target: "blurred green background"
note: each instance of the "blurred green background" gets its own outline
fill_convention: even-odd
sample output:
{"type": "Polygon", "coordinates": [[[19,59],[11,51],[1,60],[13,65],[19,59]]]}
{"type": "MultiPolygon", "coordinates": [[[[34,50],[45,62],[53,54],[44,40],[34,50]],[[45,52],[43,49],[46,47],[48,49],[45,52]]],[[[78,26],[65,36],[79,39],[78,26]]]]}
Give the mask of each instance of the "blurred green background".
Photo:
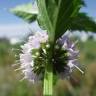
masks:
{"type": "MultiPolygon", "coordinates": [[[[90,38],[84,42],[79,41],[78,44],[77,44],[80,51],[80,59],[79,57],[80,63],[83,67],[84,65],[85,74],[83,75],[76,70],[75,69],[72,75],[70,80],[58,80],[55,86],[54,87],[54,96],[96,96],[96,41],[91,38],[90,38]]],[[[17,54],[18,55],[20,51],[18,50],[13,50],[12,52],[12,48],[15,49],[20,49],[20,45],[24,43],[23,42],[14,44],[11,44],[8,39],[4,38],[1,38],[0,41],[0,96],[42,96],[42,85],[40,81],[38,84],[32,84],[32,83],[25,80],[21,82],[20,83],[20,78],[21,80],[23,76],[20,71],[16,72],[14,70],[20,66],[14,67],[11,66],[15,63],[15,54],[17,54]]]]}

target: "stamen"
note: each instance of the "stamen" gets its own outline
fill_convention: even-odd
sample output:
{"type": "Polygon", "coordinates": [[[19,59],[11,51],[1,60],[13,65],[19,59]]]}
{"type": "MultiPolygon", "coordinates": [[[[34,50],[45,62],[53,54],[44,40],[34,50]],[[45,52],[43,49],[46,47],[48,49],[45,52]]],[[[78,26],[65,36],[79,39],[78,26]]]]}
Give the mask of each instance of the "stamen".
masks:
{"type": "Polygon", "coordinates": [[[72,44],[71,48],[75,47],[75,46],[78,42],[78,40],[77,40],[72,44]]]}
{"type": "Polygon", "coordinates": [[[84,73],[78,66],[74,65],[74,67],[78,69],[83,75],[84,73]]]}
{"type": "Polygon", "coordinates": [[[15,57],[18,57],[20,55],[16,55],[15,53],[15,57]]]}
{"type": "Polygon", "coordinates": [[[36,52],[36,56],[39,56],[39,52],[36,52]]]}
{"type": "Polygon", "coordinates": [[[45,49],[42,49],[45,54],[47,53],[45,49]]]}
{"type": "Polygon", "coordinates": [[[32,55],[32,58],[36,58],[38,56],[32,55]]]}
{"type": "Polygon", "coordinates": [[[50,48],[50,45],[48,44],[47,43],[46,48],[50,48]]]}
{"type": "Polygon", "coordinates": [[[10,50],[14,51],[18,51],[19,50],[20,52],[20,49],[11,48],[13,49],[10,50]]]}
{"type": "Polygon", "coordinates": [[[14,71],[18,71],[24,69],[20,67],[20,68],[15,69],[14,71]]]}
{"type": "Polygon", "coordinates": [[[20,64],[21,63],[15,63],[17,64],[12,64],[12,67],[14,67],[20,64]]]}
{"type": "Polygon", "coordinates": [[[21,82],[27,78],[25,77],[24,77],[19,81],[21,82]]]}

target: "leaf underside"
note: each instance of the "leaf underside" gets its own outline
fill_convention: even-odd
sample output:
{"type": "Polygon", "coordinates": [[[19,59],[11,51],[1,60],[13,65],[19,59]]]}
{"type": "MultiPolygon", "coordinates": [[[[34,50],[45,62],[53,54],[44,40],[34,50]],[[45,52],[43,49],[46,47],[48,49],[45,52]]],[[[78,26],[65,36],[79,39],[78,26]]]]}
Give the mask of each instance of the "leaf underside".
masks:
{"type": "Polygon", "coordinates": [[[29,4],[20,5],[14,8],[11,8],[10,11],[12,13],[26,21],[26,22],[31,23],[36,20],[36,18],[38,13],[38,9],[34,4],[33,7],[31,3],[27,3],[29,4]]]}

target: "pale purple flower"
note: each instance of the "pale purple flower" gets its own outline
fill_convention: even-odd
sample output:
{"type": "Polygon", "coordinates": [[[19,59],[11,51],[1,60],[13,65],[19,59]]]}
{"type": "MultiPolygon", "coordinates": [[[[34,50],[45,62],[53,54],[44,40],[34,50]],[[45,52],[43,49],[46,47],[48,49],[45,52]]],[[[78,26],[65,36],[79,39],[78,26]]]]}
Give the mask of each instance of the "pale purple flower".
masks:
{"type": "MultiPolygon", "coordinates": [[[[21,45],[22,51],[22,53],[20,55],[20,68],[19,68],[24,74],[25,75],[23,79],[27,79],[33,82],[38,80],[43,77],[44,73],[43,71],[39,74],[38,75],[38,71],[36,74],[36,70],[40,71],[41,70],[44,70],[45,62],[43,65],[43,62],[48,61],[47,58],[48,60],[47,56],[50,56],[47,53],[47,49],[49,48],[50,50],[50,46],[51,46],[48,41],[48,35],[46,31],[41,31],[43,32],[36,32],[33,36],[29,36],[28,41],[29,42],[25,43],[22,47],[21,45]],[[36,61],[37,61],[40,60],[38,63],[40,63],[40,65],[35,65],[36,61]],[[42,67],[41,68],[41,69],[38,68],[41,66],[44,66],[42,67]],[[34,52],[35,49],[35,54],[34,52]],[[39,51],[40,50],[42,51],[39,51]]],[[[79,68],[78,63],[78,59],[77,61],[79,54],[79,50],[77,50],[75,46],[77,42],[77,40],[75,43],[71,42],[67,35],[64,35],[56,41],[56,44],[54,48],[54,55],[52,59],[53,64],[54,68],[54,74],[59,74],[59,76],[63,77],[67,76],[72,72],[74,68],[78,69],[81,73],[85,73],[79,68]],[[58,52],[63,52],[63,55],[66,56],[62,58],[62,54],[59,54],[58,56],[58,52]],[[64,59],[64,63],[62,62],[61,58],[64,59]],[[64,65],[62,66],[63,63],[64,65]],[[62,49],[59,49],[60,48],[62,49]],[[61,63],[61,66],[60,64],[61,63]]]]}
{"type": "Polygon", "coordinates": [[[23,54],[24,53],[28,53],[32,50],[30,44],[27,43],[21,46],[23,54]]]}
{"type": "Polygon", "coordinates": [[[63,35],[57,42],[61,45],[64,50],[67,50],[68,58],[68,59],[67,63],[68,61],[67,65],[70,69],[69,72],[72,72],[74,68],[76,68],[83,74],[84,73],[78,66],[78,59],[77,61],[79,54],[79,50],[77,50],[75,44],[76,46],[77,41],[74,43],[69,39],[67,35],[63,35]]]}
{"type": "Polygon", "coordinates": [[[41,45],[39,44],[44,43],[46,43],[48,40],[48,36],[46,31],[42,31],[44,32],[38,32],[33,35],[34,36],[29,36],[28,42],[26,43],[22,46],[21,45],[22,51],[22,53],[20,55],[20,64],[21,64],[19,69],[21,69],[24,74],[25,75],[23,79],[27,79],[33,82],[37,80],[38,80],[39,75],[37,78],[37,75],[33,72],[34,62],[34,57],[38,56],[39,54],[37,51],[36,54],[32,54],[32,50],[37,49],[39,49],[41,45]]]}

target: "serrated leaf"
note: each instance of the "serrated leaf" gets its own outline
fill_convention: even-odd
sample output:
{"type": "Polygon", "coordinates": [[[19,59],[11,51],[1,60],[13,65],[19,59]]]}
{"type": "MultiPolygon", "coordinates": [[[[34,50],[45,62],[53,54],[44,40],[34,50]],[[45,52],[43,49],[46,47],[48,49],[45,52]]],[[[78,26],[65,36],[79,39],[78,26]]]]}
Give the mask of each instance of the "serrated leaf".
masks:
{"type": "Polygon", "coordinates": [[[71,18],[76,16],[82,4],[81,0],[36,0],[39,2],[37,2],[39,10],[39,14],[38,19],[40,23],[40,25],[44,27],[46,29],[47,29],[49,36],[50,41],[54,42],[54,41],[60,37],[65,31],[66,33],[66,31],[69,27],[69,22],[71,18]]]}
{"type": "Polygon", "coordinates": [[[38,13],[38,8],[35,3],[35,5],[30,4],[32,3],[27,3],[29,4],[20,5],[14,8],[11,8],[10,11],[11,12],[17,16],[20,17],[26,21],[30,23],[34,21],[34,19],[35,21],[38,13]]]}
{"type": "Polygon", "coordinates": [[[70,30],[74,31],[78,31],[76,30],[81,31],[85,31],[88,32],[86,31],[96,32],[96,22],[91,18],[86,15],[88,14],[83,13],[79,13],[76,17],[71,19],[70,26],[70,30]]]}

